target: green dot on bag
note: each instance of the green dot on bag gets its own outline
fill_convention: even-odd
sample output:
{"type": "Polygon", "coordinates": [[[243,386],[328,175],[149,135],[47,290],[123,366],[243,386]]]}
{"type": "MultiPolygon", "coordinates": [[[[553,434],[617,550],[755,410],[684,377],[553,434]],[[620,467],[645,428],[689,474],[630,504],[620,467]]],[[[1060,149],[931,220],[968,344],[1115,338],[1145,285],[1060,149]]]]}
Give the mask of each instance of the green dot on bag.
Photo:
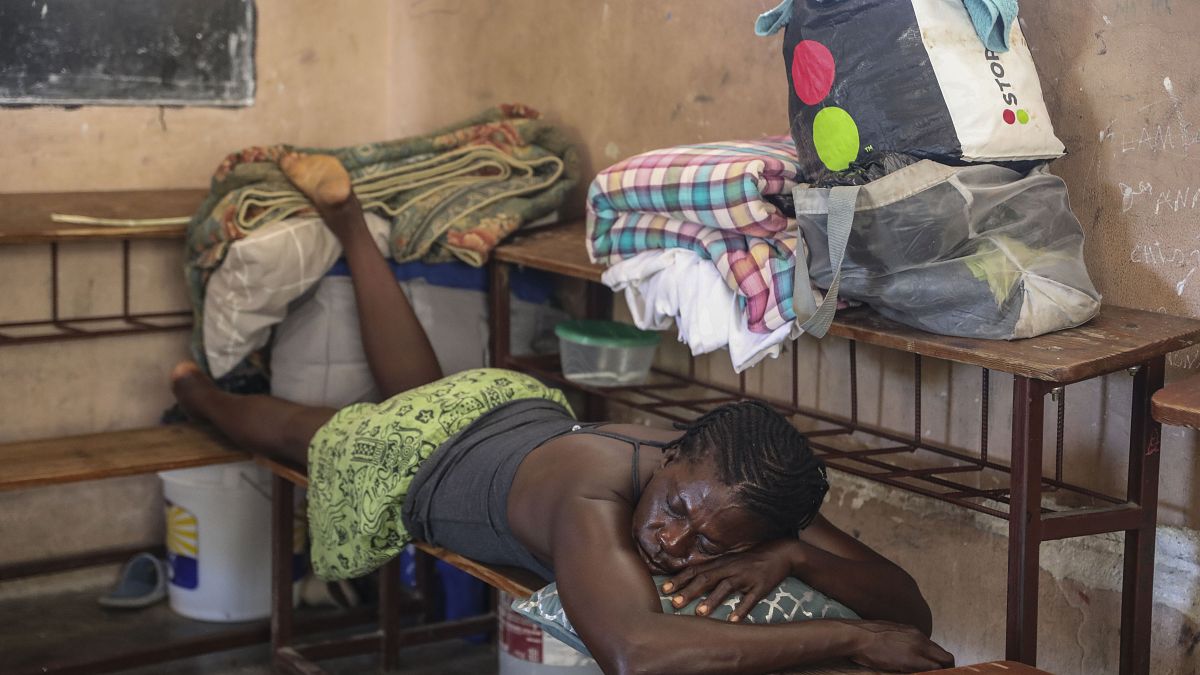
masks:
{"type": "Polygon", "coordinates": [[[858,156],[860,139],[857,124],[848,112],[838,107],[827,107],[818,112],[813,123],[813,140],[818,156],[827,168],[832,171],[841,171],[847,169],[858,156]]]}

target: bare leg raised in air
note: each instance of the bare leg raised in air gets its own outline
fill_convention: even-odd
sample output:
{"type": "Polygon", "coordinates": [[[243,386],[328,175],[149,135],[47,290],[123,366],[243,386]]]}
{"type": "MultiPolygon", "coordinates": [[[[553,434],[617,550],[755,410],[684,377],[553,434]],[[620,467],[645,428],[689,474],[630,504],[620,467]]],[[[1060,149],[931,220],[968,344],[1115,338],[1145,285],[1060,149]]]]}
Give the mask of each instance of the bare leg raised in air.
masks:
{"type": "MultiPolygon", "coordinates": [[[[348,174],[337,159],[332,156],[289,154],[280,161],[280,166],[296,187],[307,196],[342,245],[351,272],[365,355],[377,387],[385,399],[440,378],[442,374],[430,342],[368,230],[361,207],[353,192],[348,174]]],[[[315,432],[337,412],[331,408],[307,406],[264,395],[239,395],[221,391],[193,361],[178,363],[171,375],[172,389],[181,406],[191,417],[211,423],[241,447],[302,464],[307,463],[307,448],[315,432]]]]}

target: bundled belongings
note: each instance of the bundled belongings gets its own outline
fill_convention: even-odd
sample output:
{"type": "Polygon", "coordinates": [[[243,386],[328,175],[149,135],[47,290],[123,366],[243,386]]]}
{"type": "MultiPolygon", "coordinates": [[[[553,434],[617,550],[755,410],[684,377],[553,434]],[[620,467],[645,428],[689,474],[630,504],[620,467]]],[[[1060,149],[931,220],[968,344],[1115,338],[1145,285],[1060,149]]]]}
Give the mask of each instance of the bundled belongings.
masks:
{"type": "MultiPolygon", "coordinates": [[[[798,172],[794,145],[786,136],[755,141],[739,141],[682,146],[648,152],[625,160],[599,173],[588,194],[588,250],[593,261],[611,265],[603,280],[615,290],[626,289],[631,311],[640,328],[662,330],[673,317],[682,337],[697,355],[729,345],[734,366],[740,371],[767,356],[777,356],[782,341],[796,336],[792,303],[796,251],[802,247],[794,221],[784,212],[798,172]],[[715,276],[723,280],[726,291],[711,283],[715,276]]],[[[803,278],[799,293],[812,296],[811,284],[803,278]]]]}
{"type": "Polygon", "coordinates": [[[933,332],[956,336],[1002,339],[1030,337],[1083,324],[1098,313],[1100,300],[1083,263],[1083,231],[1069,207],[1065,183],[1046,170],[1044,161],[1062,156],[1064,147],[1054,134],[1032,58],[1016,18],[1016,0],[787,0],[759,19],[758,33],[771,34],[786,25],[784,53],[789,79],[790,121],[801,167],[793,198],[797,221],[809,253],[796,267],[797,276],[829,290],[821,304],[802,294],[794,297],[794,313],[803,331],[822,337],[828,330],[839,298],[863,302],[892,320],[933,332]]]}
{"type": "Polygon", "coordinates": [[[1029,170],[1032,161],[1055,159],[1064,153],[1063,143],[1055,136],[1031,54],[1015,15],[1016,0],[966,0],[992,47],[981,41],[963,0],[787,0],[758,19],[759,35],[773,34],[786,25],[783,47],[788,76],[790,129],[798,147],[802,181],[819,186],[866,183],[921,158],[948,164],[985,162],[1011,164],[1019,170],[1029,170]],[[1007,41],[1011,48],[1003,53],[994,48],[1007,41]]]}
{"type": "Polygon", "coordinates": [[[1101,303],[1083,262],[1083,230],[1069,207],[1066,184],[1042,165],[1024,175],[1007,168],[990,165],[951,167],[923,160],[862,187],[809,188],[801,185],[794,191],[796,218],[809,248],[808,269],[797,267],[798,279],[811,279],[830,292],[820,307],[798,294],[796,312],[804,330],[821,337],[829,327],[838,297],[863,301],[886,317],[911,326],[946,335],[1001,339],[1025,338],[1080,325],[1097,315],[1101,303]]]}
{"type": "Polygon", "coordinates": [[[211,194],[190,223],[187,238],[187,275],[195,316],[192,350],[194,358],[216,376],[230,372],[269,340],[271,326],[281,320],[287,306],[321,279],[340,255],[340,244],[322,224],[306,198],[292,186],[275,162],[288,151],[331,154],[346,167],[378,245],[394,262],[459,260],[481,267],[495,245],[522,225],[555,214],[579,176],[578,155],[560,130],[538,119],[539,113],[521,105],[493,108],[463,123],[424,136],[332,150],[305,149],[282,146],[249,149],[227,157],[213,177],[211,194]],[[216,306],[237,303],[236,310],[225,312],[216,306]],[[208,341],[220,343],[216,352],[207,348],[208,341]],[[216,320],[206,321],[209,313],[220,314],[216,320]]]}

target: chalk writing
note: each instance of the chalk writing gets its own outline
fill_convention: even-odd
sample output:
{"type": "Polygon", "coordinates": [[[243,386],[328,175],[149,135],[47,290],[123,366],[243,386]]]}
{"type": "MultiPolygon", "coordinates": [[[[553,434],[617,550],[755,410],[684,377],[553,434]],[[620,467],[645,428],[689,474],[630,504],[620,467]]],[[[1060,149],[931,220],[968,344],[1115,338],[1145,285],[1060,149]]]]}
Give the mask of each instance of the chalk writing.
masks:
{"type": "Polygon", "coordinates": [[[1192,210],[1200,208],[1200,187],[1187,186],[1183,187],[1156,191],[1150,182],[1141,181],[1136,188],[1125,183],[1118,183],[1122,199],[1122,212],[1130,212],[1138,203],[1149,204],[1149,199],[1153,198],[1155,216],[1192,210]]]}
{"type": "Polygon", "coordinates": [[[1171,0],[1151,0],[1147,3],[1144,3],[1140,0],[1115,0],[1115,6],[1114,8],[1116,13],[1129,15],[1138,13],[1139,5],[1144,5],[1148,4],[1150,9],[1156,13],[1172,14],[1171,0]]]}
{"type": "Polygon", "coordinates": [[[1200,362],[1200,350],[1193,348],[1169,354],[1167,360],[1168,364],[1174,367],[1186,369],[1194,369],[1200,362]]]}
{"type": "Polygon", "coordinates": [[[1130,253],[1130,262],[1153,267],[1160,266],[1189,267],[1193,268],[1200,267],[1200,249],[1194,249],[1189,251],[1179,248],[1172,248],[1168,247],[1164,249],[1159,241],[1152,244],[1143,243],[1135,244],[1130,253]]]}
{"type": "Polygon", "coordinates": [[[1122,196],[1122,212],[1127,212],[1132,209],[1136,199],[1140,196],[1153,193],[1153,187],[1151,183],[1143,181],[1138,184],[1137,189],[1131,186],[1122,182],[1119,186],[1122,196]]]}
{"type": "Polygon", "coordinates": [[[1165,152],[1173,152],[1182,156],[1188,154],[1190,146],[1200,143],[1200,131],[1192,133],[1190,124],[1182,120],[1174,124],[1161,124],[1142,127],[1140,131],[1132,134],[1121,132],[1119,143],[1121,153],[1146,152],[1154,153],[1165,152]]]}

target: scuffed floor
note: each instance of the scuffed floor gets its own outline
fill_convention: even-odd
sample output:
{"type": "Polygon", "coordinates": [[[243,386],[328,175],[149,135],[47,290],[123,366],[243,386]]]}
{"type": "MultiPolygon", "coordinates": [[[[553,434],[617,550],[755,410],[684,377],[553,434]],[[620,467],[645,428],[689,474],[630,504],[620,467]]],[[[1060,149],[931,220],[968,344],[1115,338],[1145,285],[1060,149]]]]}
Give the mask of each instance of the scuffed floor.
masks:
{"type": "MultiPolygon", "coordinates": [[[[131,649],[161,644],[169,638],[199,637],[221,631],[237,624],[217,624],[193,621],[173,614],[164,602],[144,610],[116,612],[100,608],[95,602],[97,590],[88,589],[0,600],[0,673],[30,672],[46,663],[98,658],[131,649]]],[[[491,675],[497,672],[496,654],[491,647],[455,640],[402,650],[402,668],[393,672],[401,675],[491,675]]],[[[254,646],[157,664],[123,672],[138,675],[271,675],[270,653],[266,643],[254,646]]],[[[335,675],[376,675],[379,671],[378,660],[373,654],[321,662],[322,666],[335,675]]]]}
{"type": "MultiPolygon", "coordinates": [[[[831,471],[831,493],[822,511],[830,520],[901,565],[915,577],[934,612],[934,639],[955,655],[959,664],[984,662],[1004,658],[1007,569],[1007,521],[967,512],[945,504],[831,471]]],[[[1118,672],[1121,556],[1120,535],[1101,536],[1045,543],[1041,549],[1042,569],[1039,580],[1038,666],[1057,675],[1114,675],[1118,672]]],[[[1158,675],[1200,675],[1200,575],[1189,544],[1195,533],[1163,527],[1158,538],[1151,674],[1158,675]]]]}

